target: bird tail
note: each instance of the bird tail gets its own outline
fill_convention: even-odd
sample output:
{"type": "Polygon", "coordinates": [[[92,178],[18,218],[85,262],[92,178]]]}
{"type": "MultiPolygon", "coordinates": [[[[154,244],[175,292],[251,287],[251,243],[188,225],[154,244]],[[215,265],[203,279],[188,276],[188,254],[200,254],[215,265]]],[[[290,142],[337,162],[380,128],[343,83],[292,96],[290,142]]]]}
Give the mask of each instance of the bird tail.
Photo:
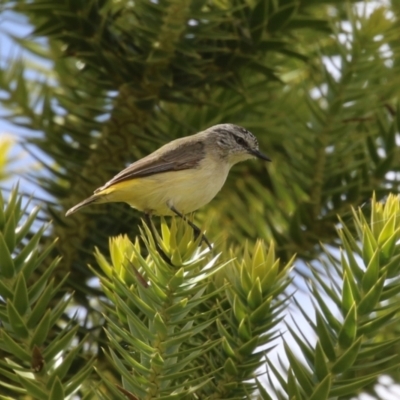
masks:
{"type": "Polygon", "coordinates": [[[100,200],[102,196],[97,195],[93,195],[79,203],[67,211],[65,215],[68,216],[85,207],[100,200]]]}

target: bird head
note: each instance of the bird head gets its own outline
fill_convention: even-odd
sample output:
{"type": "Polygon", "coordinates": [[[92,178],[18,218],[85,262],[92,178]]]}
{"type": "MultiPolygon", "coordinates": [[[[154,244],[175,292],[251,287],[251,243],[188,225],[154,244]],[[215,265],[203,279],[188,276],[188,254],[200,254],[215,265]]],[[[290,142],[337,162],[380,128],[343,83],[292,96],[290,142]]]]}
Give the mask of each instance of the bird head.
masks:
{"type": "Polygon", "coordinates": [[[216,146],[220,155],[228,161],[232,165],[237,163],[255,157],[267,161],[271,161],[270,158],[265,155],[260,151],[257,139],[251,132],[242,127],[232,124],[219,124],[208,129],[208,134],[215,138],[216,146]]]}

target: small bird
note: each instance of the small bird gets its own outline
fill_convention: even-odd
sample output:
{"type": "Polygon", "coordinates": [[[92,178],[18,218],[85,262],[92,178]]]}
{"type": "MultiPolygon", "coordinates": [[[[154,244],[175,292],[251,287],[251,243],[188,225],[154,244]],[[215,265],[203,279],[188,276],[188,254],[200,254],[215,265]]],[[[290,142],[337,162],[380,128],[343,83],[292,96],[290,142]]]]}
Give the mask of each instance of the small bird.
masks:
{"type": "MultiPolygon", "coordinates": [[[[219,124],[190,136],[174,140],[145,157],[133,163],[119,173],[104,185],[94,191],[93,195],[68,210],[66,217],[82,208],[94,203],[124,202],[144,213],[146,221],[151,223],[151,215],[166,216],[177,215],[185,220],[193,229],[196,235],[201,233],[200,229],[190,221],[185,218],[185,214],[190,213],[210,202],[220,190],[225,182],[231,167],[239,162],[256,157],[267,161],[271,161],[269,157],[260,152],[257,139],[253,134],[244,128],[233,124],[219,124]]],[[[211,249],[210,244],[203,234],[203,238],[211,249]]]]}

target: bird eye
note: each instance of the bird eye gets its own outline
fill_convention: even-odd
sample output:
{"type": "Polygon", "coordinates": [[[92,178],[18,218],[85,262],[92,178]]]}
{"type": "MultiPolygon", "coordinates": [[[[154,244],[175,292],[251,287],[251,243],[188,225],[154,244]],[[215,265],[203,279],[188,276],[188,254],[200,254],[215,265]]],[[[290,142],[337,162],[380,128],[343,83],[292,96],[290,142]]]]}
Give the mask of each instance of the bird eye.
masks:
{"type": "Polygon", "coordinates": [[[235,138],[237,143],[238,144],[244,147],[247,145],[244,139],[240,137],[237,137],[235,138]]]}

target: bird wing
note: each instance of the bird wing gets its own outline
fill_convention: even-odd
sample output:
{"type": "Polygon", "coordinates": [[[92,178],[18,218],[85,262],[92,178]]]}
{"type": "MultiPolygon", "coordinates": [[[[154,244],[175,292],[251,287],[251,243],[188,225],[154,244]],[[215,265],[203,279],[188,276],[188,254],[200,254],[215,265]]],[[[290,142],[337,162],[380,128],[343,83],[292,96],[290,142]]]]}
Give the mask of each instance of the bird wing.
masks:
{"type": "Polygon", "coordinates": [[[133,163],[119,173],[104,185],[100,188],[96,189],[94,193],[98,193],[107,188],[113,185],[127,180],[139,178],[170,171],[177,171],[187,169],[196,168],[205,156],[204,142],[184,142],[184,143],[168,150],[164,147],[153,153],[133,163]]]}

